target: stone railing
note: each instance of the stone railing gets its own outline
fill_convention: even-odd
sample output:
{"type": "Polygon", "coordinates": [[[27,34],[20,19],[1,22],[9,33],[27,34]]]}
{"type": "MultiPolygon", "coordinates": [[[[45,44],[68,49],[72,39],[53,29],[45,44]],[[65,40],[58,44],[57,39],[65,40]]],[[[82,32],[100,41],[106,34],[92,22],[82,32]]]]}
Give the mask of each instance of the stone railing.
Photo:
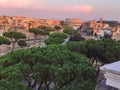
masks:
{"type": "Polygon", "coordinates": [[[100,66],[101,71],[105,72],[104,73],[104,75],[106,79],[106,85],[116,88],[119,90],[120,90],[120,61],[119,61],[117,62],[116,62],[102,66],[101,68],[100,66]]]}

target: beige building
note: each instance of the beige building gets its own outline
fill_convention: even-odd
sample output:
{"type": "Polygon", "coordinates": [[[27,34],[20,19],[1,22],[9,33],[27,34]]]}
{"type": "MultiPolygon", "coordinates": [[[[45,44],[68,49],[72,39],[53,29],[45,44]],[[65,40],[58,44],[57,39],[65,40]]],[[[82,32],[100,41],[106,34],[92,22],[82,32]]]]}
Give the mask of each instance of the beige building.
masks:
{"type": "Polygon", "coordinates": [[[66,19],[65,20],[65,24],[66,24],[72,27],[77,28],[78,28],[82,25],[83,21],[81,19],[77,18],[68,18],[66,19]]]}
{"type": "Polygon", "coordinates": [[[113,32],[112,39],[119,40],[120,40],[120,27],[115,27],[114,29],[113,27],[113,32]]]}
{"type": "Polygon", "coordinates": [[[47,19],[33,18],[26,17],[20,16],[0,16],[0,35],[1,37],[3,33],[9,31],[14,31],[21,32],[25,34],[26,34],[27,38],[31,38],[31,40],[34,36],[31,32],[30,34],[28,30],[31,28],[36,28],[41,25],[50,26],[55,27],[53,26],[59,25],[57,26],[61,25],[61,21],[59,20],[53,20],[47,19]]]}
{"type": "Polygon", "coordinates": [[[46,19],[45,21],[45,25],[52,26],[57,26],[61,25],[61,20],[54,20],[46,19]]]}

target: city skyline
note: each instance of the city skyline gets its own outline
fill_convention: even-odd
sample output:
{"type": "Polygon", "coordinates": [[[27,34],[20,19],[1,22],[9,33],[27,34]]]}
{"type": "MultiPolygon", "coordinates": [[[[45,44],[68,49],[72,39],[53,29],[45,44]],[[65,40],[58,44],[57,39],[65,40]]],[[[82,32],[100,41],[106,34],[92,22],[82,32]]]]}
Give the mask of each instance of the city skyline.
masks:
{"type": "Polygon", "coordinates": [[[106,20],[117,20],[119,21],[120,12],[118,11],[120,7],[119,5],[120,1],[120,0],[86,0],[63,0],[59,1],[53,0],[0,0],[0,13],[1,15],[14,16],[22,16],[33,17],[49,19],[57,19],[74,18],[80,18],[84,20],[96,19],[97,20],[101,17],[106,20]]]}

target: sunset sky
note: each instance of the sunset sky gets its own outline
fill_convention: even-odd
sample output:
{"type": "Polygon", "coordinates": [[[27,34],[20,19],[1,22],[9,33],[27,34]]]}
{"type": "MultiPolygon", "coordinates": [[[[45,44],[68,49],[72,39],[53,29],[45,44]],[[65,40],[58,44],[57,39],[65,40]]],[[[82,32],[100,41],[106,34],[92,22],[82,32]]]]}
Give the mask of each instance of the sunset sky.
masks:
{"type": "Polygon", "coordinates": [[[0,0],[0,15],[15,16],[26,16],[31,17],[55,19],[75,18],[82,18],[83,20],[98,19],[101,17],[103,17],[103,19],[110,20],[119,20],[120,18],[120,0],[0,0]]]}

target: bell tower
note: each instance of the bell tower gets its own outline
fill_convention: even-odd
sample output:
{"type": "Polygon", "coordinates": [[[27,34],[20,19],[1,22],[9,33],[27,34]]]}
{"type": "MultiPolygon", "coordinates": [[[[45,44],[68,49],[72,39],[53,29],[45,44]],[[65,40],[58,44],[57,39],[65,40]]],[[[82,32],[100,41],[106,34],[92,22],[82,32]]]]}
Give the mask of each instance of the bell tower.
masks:
{"type": "Polygon", "coordinates": [[[102,29],[103,24],[103,20],[104,19],[100,18],[100,23],[102,29]]]}

